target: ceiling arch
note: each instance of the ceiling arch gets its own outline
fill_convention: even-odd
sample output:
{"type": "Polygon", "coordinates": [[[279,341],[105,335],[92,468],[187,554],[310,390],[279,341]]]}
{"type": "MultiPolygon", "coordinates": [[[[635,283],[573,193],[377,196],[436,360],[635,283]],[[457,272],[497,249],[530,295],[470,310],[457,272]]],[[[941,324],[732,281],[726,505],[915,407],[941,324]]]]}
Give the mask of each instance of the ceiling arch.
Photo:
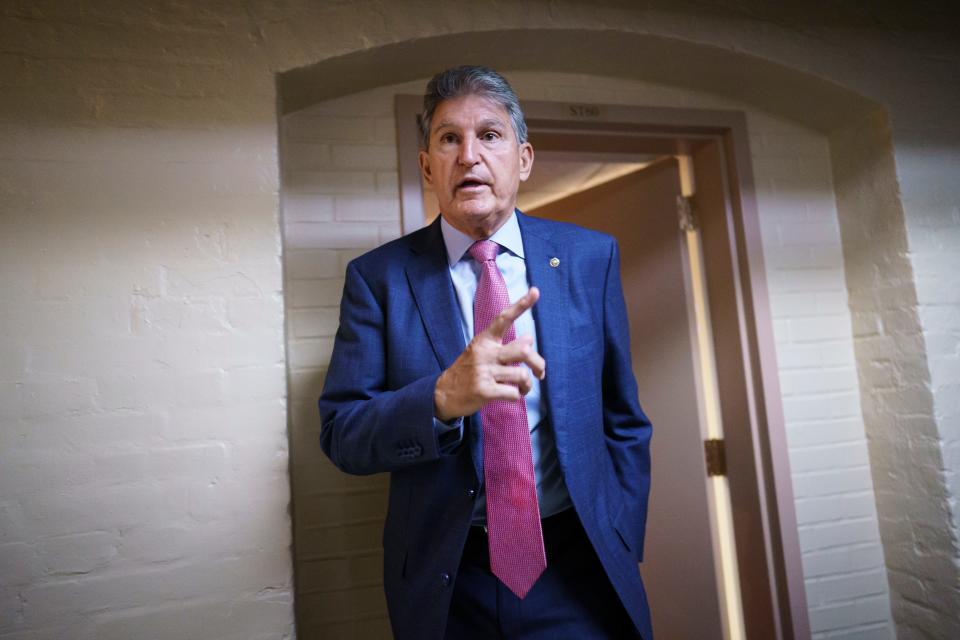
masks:
{"type": "Polygon", "coordinates": [[[285,115],[325,100],[381,86],[428,77],[445,68],[460,64],[484,64],[502,71],[554,71],[620,77],[705,91],[752,104],[820,131],[830,131],[880,106],[848,88],[812,74],[746,53],[665,36],[609,30],[573,29],[513,29],[493,31],[473,31],[418,38],[349,53],[278,74],[278,88],[281,112],[285,115]]]}

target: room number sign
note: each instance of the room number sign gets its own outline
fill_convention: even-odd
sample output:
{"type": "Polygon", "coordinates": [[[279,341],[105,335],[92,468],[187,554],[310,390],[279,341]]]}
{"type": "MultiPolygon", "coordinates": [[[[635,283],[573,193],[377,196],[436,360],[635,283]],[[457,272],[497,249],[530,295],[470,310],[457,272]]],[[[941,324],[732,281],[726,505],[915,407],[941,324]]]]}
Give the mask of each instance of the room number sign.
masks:
{"type": "Polygon", "coordinates": [[[602,110],[598,105],[582,104],[568,104],[566,110],[569,117],[581,119],[599,119],[602,115],[602,110]]]}

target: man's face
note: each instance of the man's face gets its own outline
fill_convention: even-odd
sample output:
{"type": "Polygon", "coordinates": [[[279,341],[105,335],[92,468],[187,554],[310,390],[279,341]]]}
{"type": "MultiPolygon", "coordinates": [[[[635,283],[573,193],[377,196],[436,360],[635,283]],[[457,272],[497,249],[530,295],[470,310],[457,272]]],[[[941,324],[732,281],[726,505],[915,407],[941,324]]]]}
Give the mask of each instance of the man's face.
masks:
{"type": "Polygon", "coordinates": [[[493,101],[479,95],[467,95],[442,102],[437,108],[432,119],[428,151],[420,151],[419,158],[424,178],[435,190],[443,216],[452,226],[476,239],[488,238],[508,219],[515,206],[519,183],[528,179],[533,163],[533,149],[529,143],[519,144],[505,108],[493,101]]]}

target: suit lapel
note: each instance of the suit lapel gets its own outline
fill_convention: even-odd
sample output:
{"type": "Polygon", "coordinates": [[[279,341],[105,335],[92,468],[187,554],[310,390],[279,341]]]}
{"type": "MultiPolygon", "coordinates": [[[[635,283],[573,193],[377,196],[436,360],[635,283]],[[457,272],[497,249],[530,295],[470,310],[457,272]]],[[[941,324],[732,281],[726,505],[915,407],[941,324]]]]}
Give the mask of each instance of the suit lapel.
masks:
{"type": "Polygon", "coordinates": [[[427,333],[441,369],[449,368],[465,347],[459,321],[460,313],[456,300],[455,292],[449,273],[447,257],[438,219],[425,233],[423,242],[413,248],[415,255],[406,266],[406,274],[427,333]]]}
{"type": "Polygon", "coordinates": [[[556,444],[559,450],[566,440],[561,432],[564,424],[565,398],[564,372],[569,341],[566,319],[569,295],[569,290],[565,267],[570,264],[561,248],[555,245],[540,227],[540,221],[517,212],[523,240],[527,273],[530,285],[540,288],[541,296],[532,311],[536,328],[539,351],[546,361],[546,375],[542,385],[549,416],[556,435],[556,444]],[[552,266],[551,261],[555,258],[559,260],[558,266],[552,266]]]}
{"type": "MultiPolygon", "coordinates": [[[[466,347],[462,333],[460,320],[461,314],[456,298],[456,294],[449,272],[448,260],[438,218],[425,233],[423,242],[413,248],[415,255],[406,268],[406,275],[425,328],[441,369],[449,368],[466,347]]],[[[467,418],[466,433],[476,476],[479,482],[483,477],[482,438],[479,414],[467,418]]]]}

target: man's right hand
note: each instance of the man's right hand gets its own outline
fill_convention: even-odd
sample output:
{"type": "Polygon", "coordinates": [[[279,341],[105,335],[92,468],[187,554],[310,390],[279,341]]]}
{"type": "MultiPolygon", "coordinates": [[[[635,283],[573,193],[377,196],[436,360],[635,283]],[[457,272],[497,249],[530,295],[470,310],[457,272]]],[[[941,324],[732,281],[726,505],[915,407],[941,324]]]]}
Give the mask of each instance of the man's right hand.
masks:
{"type": "Polygon", "coordinates": [[[525,295],[495,318],[488,328],[475,336],[452,365],[442,373],[437,382],[434,394],[435,416],[442,421],[473,414],[492,400],[517,400],[531,390],[530,371],[541,380],[545,377],[545,361],[533,348],[533,336],[522,336],[507,345],[502,343],[504,335],[516,319],[535,304],[539,297],[539,290],[534,286],[525,295]],[[517,366],[524,363],[529,368],[517,366]]]}

